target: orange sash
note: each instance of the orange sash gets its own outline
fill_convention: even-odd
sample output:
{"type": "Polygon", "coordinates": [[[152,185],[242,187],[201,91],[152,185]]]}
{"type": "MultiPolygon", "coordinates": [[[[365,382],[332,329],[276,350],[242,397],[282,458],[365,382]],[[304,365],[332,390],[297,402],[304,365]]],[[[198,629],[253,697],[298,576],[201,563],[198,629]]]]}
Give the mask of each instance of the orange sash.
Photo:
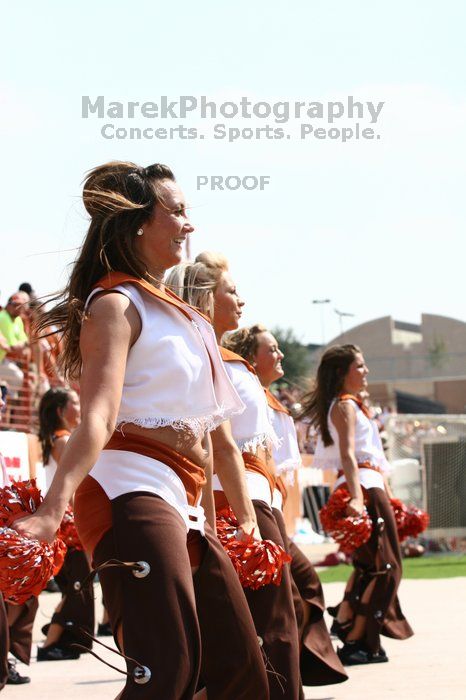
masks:
{"type": "Polygon", "coordinates": [[[127,433],[123,436],[120,432],[115,431],[104,449],[109,450],[123,450],[132,452],[152,458],[161,462],[173,470],[181,480],[185,488],[189,505],[193,506],[198,503],[202,488],[206,482],[204,469],[166,444],[148,437],[127,433]]]}
{"type": "Polygon", "coordinates": [[[59,429],[54,432],[53,439],[54,439],[66,436],[70,436],[71,434],[71,432],[65,429],[59,429]]]}
{"type": "MultiPolygon", "coordinates": [[[[124,436],[119,433],[115,432],[104,449],[125,450],[144,455],[160,461],[172,469],[182,481],[185,487],[189,504],[193,505],[198,502],[201,490],[206,480],[203,468],[197,465],[188,458],[161,442],[137,435],[128,435],[124,436]]],[[[110,500],[101,486],[92,476],[87,475],[77,490],[74,498],[75,510],[75,517],[80,539],[87,553],[92,554],[96,546],[106,532],[112,528],[112,514],[110,500]]],[[[196,536],[192,535],[188,539],[197,541],[196,536]]]]}
{"type": "Polygon", "coordinates": [[[239,355],[228,349],[223,347],[224,346],[219,346],[220,353],[223,361],[226,362],[239,362],[243,364],[251,373],[256,374],[255,370],[249,362],[239,355]]]}
{"type": "MultiPolygon", "coordinates": [[[[372,470],[382,474],[382,470],[378,467],[371,464],[367,462],[362,462],[364,463],[358,463],[358,468],[363,468],[372,470]]],[[[344,475],[344,471],[343,470],[339,470],[337,474],[337,478],[339,478],[344,475]]]]}
{"type": "Polygon", "coordinates": [[[343,394],[338,397],[339,401],[342,401],[350,399],[354,401],[358,406],[367,418],[371,419],[370,411],[365,405],[361,399],[356,396],[352,394],[343,394]]]}
{"type": "Polygon", "coordinates": [[[173,292],[167,288],[159,289],[144,279],[135,277],[129,274],[121,272],[109,272],[94,285],[94,289],[100,287],[106,290],[112,289],[114,287],[126,283],[130,283],[134,284],[153,296],[175,307],[190,320],[192,320],[189,309],[200,315],[211,324],[210,319],[195,308],[185,302],[173,292]]]}
{"type": "MultiPolygon", "coordinates": [[[[278,487],[285,500],[286,490],[284,495],[278,483],[280,479],[270,472],[267,466],[261,460],[251,453],[243,453],[242,455],[246,471],[250,471],[259,474],[267,479],[271,492],[272,498],[274,489],[278,487]]],[[[229,503],[224,492],[222,491],[214,491],[214,498],[216,511],[220,511],[229,506],[229,503]]]]}
{"type": "Polygon", "coordinates": [[[269,407],[276,411],[284,413],[288,415],[292,415],[289,410],[284,404],[282,404],[279,400],[267,387],[265,391],[266,396],[269,407]]]}

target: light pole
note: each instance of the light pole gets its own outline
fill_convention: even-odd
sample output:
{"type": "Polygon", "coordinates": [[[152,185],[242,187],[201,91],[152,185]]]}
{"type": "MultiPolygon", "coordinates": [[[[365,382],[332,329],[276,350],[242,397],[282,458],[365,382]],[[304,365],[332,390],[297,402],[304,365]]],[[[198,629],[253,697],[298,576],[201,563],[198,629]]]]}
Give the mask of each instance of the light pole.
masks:
{"type": "Polygon", "coordinates": [[[342,312],[336,309],[334,309],[335,313],[337,314],[339,318],[340,328],[340,336],[344,335],[343,334],[343,317],[353,317],[356,315],[355,314],[347,312],[342,312]]]}
{"type": "Polygon", "coordinates": [[[320,312],[321,328],[322,342],[322,346],[325,346],[325,337],[324,314],[324,305],[331,303],[331,299],[313,299],[311,303],[320,305],[320,312]]]}

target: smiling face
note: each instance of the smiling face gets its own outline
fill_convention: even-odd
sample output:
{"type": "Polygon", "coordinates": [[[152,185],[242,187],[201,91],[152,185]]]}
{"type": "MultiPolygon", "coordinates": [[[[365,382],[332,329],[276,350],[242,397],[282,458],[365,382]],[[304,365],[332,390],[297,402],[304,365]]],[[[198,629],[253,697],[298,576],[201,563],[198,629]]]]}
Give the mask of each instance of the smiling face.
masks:
{"type": "Polygon", "coordinates": [[[245,303],[238,295],[235,284],[229,272],[223,270],[214,293],[214,316],[213,323],[217,336],[222,336],[225,332],[235,330],[238,328],[242,312],[241,310],[245,303]]]}
{"type": "Polygon", "coordinates": [[[281,362],[284,356],[280,350],[276,339],[270,332],[266,331],[261,333],[257,337],[257,348],[253,362],[256,371],[263,386],[267,388],[275,381],[283,376],[284,372],[281,362]]]}
{"type": "Polygon", "coordinates": [[[367,376],[369,371],[365,363],[364,356],[360,353],[356,353],[355,358],[349,367],[343,383],[343,393],[350,393],[356,395],[367,387],[367,376]]]}
{"type": "Polygon", "coordinates": [[[176,182],[166,179],[157,184],[158,201],[151,219],[142,226],[143,236],[136,235],[136,246],[139,254],[152,274],[161,275],[168,269],[181,262],[182,258],[183,246],[189,233],[194,230],[186,215],[186,205],[184,195],[176,182]]]}

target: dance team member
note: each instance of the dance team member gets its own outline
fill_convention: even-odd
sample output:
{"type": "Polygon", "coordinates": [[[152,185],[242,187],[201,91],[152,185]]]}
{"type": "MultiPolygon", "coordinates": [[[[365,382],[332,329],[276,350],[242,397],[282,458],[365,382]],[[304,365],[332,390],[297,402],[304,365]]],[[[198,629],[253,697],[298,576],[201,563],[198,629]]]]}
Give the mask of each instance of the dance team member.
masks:
{"type": "MultiPolygon", "coordinates": [[[[267,403],[262,387],[252,367],[244,359],[225,348],[221,348],[222,356],[230,378],[246,407],[244,413],[230,416],[230,423],[232,435],[242,454],[249,494],[254,506],[258,525],[263,538],[268,539],[285,548],[282,536],[271,506],[276,477],[271,451],[277,439],[270,422],[267,403]]],[[[284,565],[281,585],[269,584],[257,590],[244,589],[258,635],[263,641],[263,649],[274,673],[269,673],[270,698],[296,700],[303,697],[299,668],[299,645],[296,618],[294,610],[289,567],[284,565]]],[[[228,269],[228,263],[224,257],[213,253],[205,252],[197,256],[195,264],[184,266],[185,278],[190,284],[184,288],[183,296],[188,302],[199,301],[196,292],[204,289],[204,305],[199,308],[203,313],[210,314],[219,346],[225,333],[238,327],[243,302],[240,298],[228,269]]],[[[214,493],[217,507],[220,511],[228,502],[219,478],[214,474],[214,493]]]]}
{"type": "Polygon", "coordinates": [[[209,698],[267,698],[267,676],[253,623],[232,564],[205,521],[199,499],[210,457],[209,431],[243,406],[222,364],[211,324],[163,287],[163,273],[181,260],[183,243],[193,228],[187,218],[184,197],[169,167],[157,164],[144,168],[125,162],[112,162],[92,170],[84,185],[84,203],[92,221],[68,285],[55,308],[44,315],[43,326],[54,324],[64,333],[63,361],[67,376],[80,376],[81,422],[68,441],[50,489],[37,513],[14,524],[19,531],[50,542],[57,530],[69,499],[75,491],[75,516],[81,541],[98,569],[115,639],[127,662],[127,681],[119,697],[125,700],[188,700],[205,696],[205,689],[196,694],[201,661],[201,640],[217,637],[216,662],[224,677],[205,678],[209,698]],[[222,620],[223,634],[219,638],[218,619],[222,620]],[[193,569],[197,583],[195,598],[193,569]]]}
{"type": "MultiPolygon", "coordinates": [[[[80,632],[81,627],[91,636],[94,632],[94,598],[92,589],[88,588],[82,590],[81,595],[77,595],[74,586],[75,582],[85,580],[90,571],[88,560],[84,551],[69,547],[62,568],[54,578],[61,591],[62,598],[53,615],[50,623],[41,628],[47,636],[42,647],[38,647],[37,661],[48,661],[74,659],[79,658],[80,652],[69,645],[76,642],[88,648],[92,648],[92,641],[80,632]]],[[[39,407],[39,435],[45,472],[45,494],[49,489],[61,460],[65,447],[72,432],[80,423],[80,408],[79,397],[74,391],[58,387],[49,390],[43,395],[39,407]]]]}
{"type": "Polygon", "coordinates": [[[406,639],[414,633],[401,611],[397,596],[402,571],[401,556],[394,515],[384,487],[383,473],[387,465],[376,426],[357,394],[366,389],[368,371],[361,350],[356,346],[348,344],[329,348],[323,355],[318,369],[315,389],[303,399],[302,417],[308,417],[321,434],[314,458],[314,465],[339,470],[335,488],[345,487],[352,496],[346,511],[352,515],[360,515],[366,505],[373,527],[369,541],[354,552],[353,559],[354,571],[347,584],[344,599],[339,607],[337,621],[338,635],[345,645],[338,652],[343,665],[387,662],[388,658],[380,643],[380,634],[397,639],[406,639]]]}
{"type": "Polygon", "coordinates": [[[324,618],[325,604],[322,587],[316,571],[309,560],[287,535],[282,509],[287,496],[287,483],[294,478],[295,472],[301,465],[301,459],[294,422],[289,411],[275,396],[270,390],[270,385],[285,375],[281,363],[284,356],[279,347],[276,339],[263,325],[255,325],[248,328],[241,329],[228,337],[228,347],[248,361],[254,368],[265,391],[274,429],[280,440],[280,445],[274,448],[273,456],[278,476],[272,503],[274,514],[281,531],[287,550],[292,557],[291,568],[295,606],[301,643],[300,667],[302,680],[305,685],[315,686],[332,684],[347,681],[347,675],[333,647],[324,618]]]}
{"type": "MultiPolygon", "coordinates": [[[[245,473],[244,464],[241,453],[232,435],[230,423],[227,419],[211,433],[216,476],[220,481],[222,488],[239,524],[237,537],[241,538],[243,533],[247,535],[253,534],[254,538],[260,540],[260,533],[253,504],[249,496],[245,473]]],[[[211,273],[202,262],[179,264],[172,269],[167,276],[165,283],[172,291],[182,297],[186,290],[186,296],[191,306],[202,310],[209,318],[213,318],[214,303],[213,290],[217,283],[212,280],[211,273]]],[[[234,312],[234,323],[238,324],[241,313],[242,300],[238,300],[238,307],[234,312]]]]}

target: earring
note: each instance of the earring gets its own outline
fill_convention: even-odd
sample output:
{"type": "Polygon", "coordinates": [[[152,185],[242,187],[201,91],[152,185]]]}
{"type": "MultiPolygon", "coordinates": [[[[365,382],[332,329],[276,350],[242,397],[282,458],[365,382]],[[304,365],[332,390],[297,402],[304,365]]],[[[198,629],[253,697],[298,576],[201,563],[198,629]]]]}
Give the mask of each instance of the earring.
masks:
{"type": "Polygon", "coordinates": [[[137,235],[140,236],[142,236],[144,232],[142,228],[139,228],[137,231],[137,235]]]}

